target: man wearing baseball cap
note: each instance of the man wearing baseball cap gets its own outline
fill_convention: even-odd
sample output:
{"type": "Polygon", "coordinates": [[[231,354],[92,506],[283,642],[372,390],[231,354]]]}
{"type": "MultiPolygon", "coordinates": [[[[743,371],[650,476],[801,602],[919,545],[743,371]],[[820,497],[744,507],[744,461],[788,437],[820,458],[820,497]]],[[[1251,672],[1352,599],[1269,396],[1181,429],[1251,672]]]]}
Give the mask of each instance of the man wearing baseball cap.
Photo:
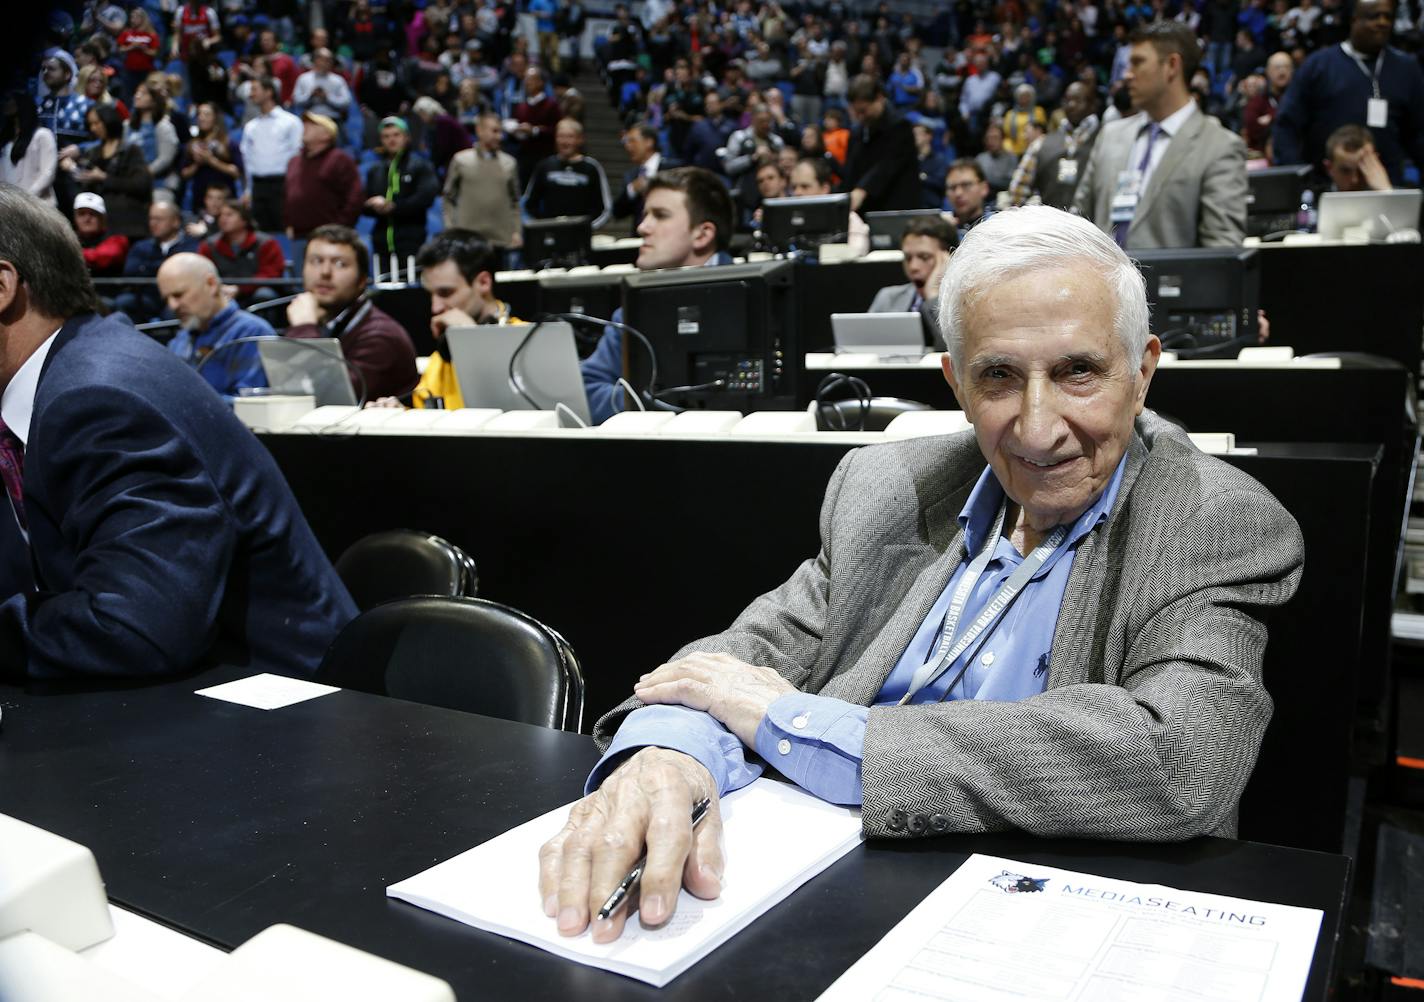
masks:
{"type": "Polygon", "coordinates": [[[108,234],[107,229],[107,209],[103,197],[93,192],[80,192],[75,197],[73,207],[74,227],[80,241],[84,260],[91,275],[98,277],[114,277],[122,274],[129,247],[128,237],[118,234],[108,234]]]}
{"type": "Polygon", "coordinates": [[[337,123],[327,116],[310,111],[303,114],[302,151],[288,164],[285,191],[285,222],[289,238],[305,239],[311,231],[322,225],[335,224],[354,226],[361,212],[363,199],[361,180],[354,158],[336,145],[339,134],[337,123]]]}
{"type": "Polygon", "coordinates": [[[390,115],[380,122],[381,160],[368,169],[365,184],[364,212],[377,220],[372,235],[372,249],[381,259],[394,258],[401,263],[418,253],[425,240],[427,214],[439,191],[439,183],[435,171],[428,161],[410,149],[409,124],[402,118],[390,115]]]}

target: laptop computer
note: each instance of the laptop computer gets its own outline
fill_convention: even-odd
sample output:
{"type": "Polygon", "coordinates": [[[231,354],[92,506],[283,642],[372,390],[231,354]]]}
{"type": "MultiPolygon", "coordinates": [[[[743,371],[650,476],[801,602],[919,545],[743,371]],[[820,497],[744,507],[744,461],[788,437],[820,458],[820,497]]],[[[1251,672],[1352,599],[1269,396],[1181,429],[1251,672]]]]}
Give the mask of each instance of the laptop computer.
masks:
{"type": "Polygon", "coordinates": [[[257,342],[258,353],[268,381],[269,393],[311,394],[318,407],[330,405],[353,406],[358,402],[339,340],[332,338],[310,339],[276,337],[257,342]]]}
{"type": "Polygon", "coordinates": [[[1321,197],[1317,232],[1324,239],[1342,239],[1346,229],[1364,226],[1369,227],[1370,239],[1376,241],[1386,241],[1393,232],[1412,231],[1417,242],[1419,233],[1421,203],[1424,199],[1424,192],[1414,189],[1388,191],[1326,192],[1321,197]]]}
{"type": "Polygon", "coordinates": [[[591,421],[572,326],[563,322],[545,322],[528,340],[516,363],[515,374],[533,404],[510,382],[510,359],[534,326],[529,324],[460,326],[448,328],[445,334],[457,378],[466,407],[511,410],[552,410],[561,402],[586,423],[591,421]]]}
{"type": "Polygon", "coordinates": [[[924,342],[924,330],[920,312],[891,313],[833,313],[830,318],[836,353],[870,353],[885,358],[921,358],[928,351],[924,342]]]}

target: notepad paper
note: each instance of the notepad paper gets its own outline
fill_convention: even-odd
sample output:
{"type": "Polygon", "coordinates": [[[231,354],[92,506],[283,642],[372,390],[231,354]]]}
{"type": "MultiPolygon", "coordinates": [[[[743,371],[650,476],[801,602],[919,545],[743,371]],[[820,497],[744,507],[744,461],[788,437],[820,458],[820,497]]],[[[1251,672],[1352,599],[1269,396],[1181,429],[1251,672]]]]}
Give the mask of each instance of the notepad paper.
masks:
{"type": "Polygon", "coordinates": [[[976,854],[935,890],[825,992],[818,1002],[959,1002],[1020,1002],[1074,999],[1098,1002],[1209,1000],[1216,1002],[1298,1002],[1304,990],[1322,915],[1320,911],[1135,883],[976,854]]]}
{"type": "Polygon", "coordinates": [[[681,891],[674,917],[660,929],[646,929],[631,915],[618,942],[595,945],[588,932],[573,938],[560,937],[554,919],[545,915],[538,892],[538,851],[566,822],[571,804],[557,809],[386,889],[389,895],[490,932],[513,938],[577,962],[611,971],[662,987],[860,843],[860,811],[828,804],[790,785],[763,778],[721,800],[726,860],[722,895],[708,902],[681,891]]]}
{"type": "Polygon", "coordinates": [[[324,695],[340,691],[339,687],[266,673],[198,690],[194,694],[266,710],[277,709],[324,695]]]}

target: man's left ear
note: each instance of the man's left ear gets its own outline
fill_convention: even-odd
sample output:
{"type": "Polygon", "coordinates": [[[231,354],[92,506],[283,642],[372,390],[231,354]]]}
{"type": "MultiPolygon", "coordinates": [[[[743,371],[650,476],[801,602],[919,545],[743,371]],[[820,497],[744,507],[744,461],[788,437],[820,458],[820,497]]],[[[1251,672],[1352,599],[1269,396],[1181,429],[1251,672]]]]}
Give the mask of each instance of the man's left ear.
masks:
{"type": "Polygon", "coordinates": [[[693,229],[693,248],[699,254],[714,253],[716,248],[717,233],[715,224],[707,220],[693,229]]]}

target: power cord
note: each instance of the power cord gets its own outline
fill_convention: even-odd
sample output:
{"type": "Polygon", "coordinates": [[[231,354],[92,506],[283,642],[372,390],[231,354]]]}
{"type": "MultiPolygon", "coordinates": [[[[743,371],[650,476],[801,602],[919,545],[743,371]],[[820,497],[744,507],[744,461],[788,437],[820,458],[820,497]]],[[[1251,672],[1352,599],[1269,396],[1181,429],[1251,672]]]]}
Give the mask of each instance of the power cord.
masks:
{"type": "Polygon", "coordinates": [[[838,372],[833,372],[826,375],[819,383],[814,394],[813,403],[819,426],[828,430],[843,431],[860,431],[865,429],[872,403],[872,393],[867,383],[861,378],[838,372]],[[835,404],[837,398],[832,395],[844,393],[847,389],[857,402],[859,414],[854,428],[848,427],[845,414],[835,404]]]}

